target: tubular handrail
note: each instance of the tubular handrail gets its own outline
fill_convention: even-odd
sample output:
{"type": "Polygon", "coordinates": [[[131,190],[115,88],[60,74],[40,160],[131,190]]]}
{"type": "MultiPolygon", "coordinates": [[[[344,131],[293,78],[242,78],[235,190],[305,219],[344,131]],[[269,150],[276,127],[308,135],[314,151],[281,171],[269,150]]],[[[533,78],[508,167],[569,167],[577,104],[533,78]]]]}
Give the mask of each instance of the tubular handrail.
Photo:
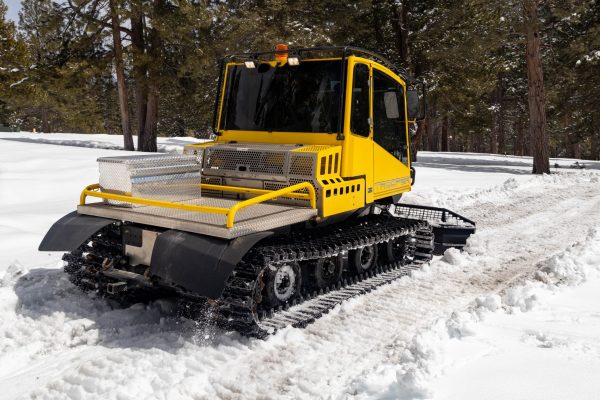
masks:
{"type": "Polygon", "coordinates": [[[309,197],[311,208],[316,208],[316,193],[314,187],[309,182],[304,182],[297,184],[255,197],[249,199],[236,204],[230,208],[230,210],[227,216],[227,228],[233,227],[235,215],[240,209],[269,200],[280,197],[283,195],[295,192],[300,190],[307,189],[309,197]]]}
{"type": "Polygon", "coordinates": [[[238,188],[218,185],[202,184],[201,187],[206,189],[244,193],[253,194],[258,194],[258,196],[239,202],[228,208],[223,207],[203,206],[188,204],[134,197],[130,195],[126,195],[103,192],[99,192],[100,186],[98,183],[86,186],[80,196],[80,205],[85,205],[87,197],[93,197],[129,203],[138,204],[196,212],[201,212],[226,215],[227,219],[226,226],[229,229],[233,228],[237,212],[246,207],[281,197],[289,197],[299,199],[306,199],[310,201],[311,208],[316,208],[316,193],[314,187],[307,181],[274,191],[250,188],[238,188]],[[294,193],[305,189],[309,193],[294,193]]]}
{"type": "Polygon", "coordinates": [[[122,195],[104,192],[99,192],[100,186],[99,184],[93,184],[86,187],[82,192],[80,198],[80,205],[85,205],[85,201],[88,196],[93,197],[124,202],[129,203],[138,204],[183,210],[187,211],[204,212],[222,214],[226,215],[230,209],[226,208],[207,206],[202,206],[165,201],[134,197],[130,195],[122,195]]]}

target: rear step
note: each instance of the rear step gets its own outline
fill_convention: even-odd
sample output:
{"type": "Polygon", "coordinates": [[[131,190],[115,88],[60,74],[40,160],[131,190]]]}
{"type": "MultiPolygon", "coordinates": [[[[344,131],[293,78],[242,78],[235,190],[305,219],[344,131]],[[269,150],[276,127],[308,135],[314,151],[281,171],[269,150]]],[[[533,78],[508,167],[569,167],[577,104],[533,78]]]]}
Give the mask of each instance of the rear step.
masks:
{"type": "Polygon", "coordinates": [[[109,283],[107,284],[106,289],[107,293],[112,294],[116,294],[127,290],[127,283],[122,281],[118,281],[120,282],[109,283]]]}
{"type": "MultiPolygon", "coordinates": [[[[465,244],[470,235],[475,233],[476,229],[475,222],[467,218],[448,209],[428,206],[424,206],[409,204],[396,204],[395,211],[396,215],[403,218],[427,221],[433,228],[435,248],[433,254],[442,254],[447,248],[454,247],[461,249],[465,244]]],[[[417,239],[420,239],[417,235],[417,239]]]]}

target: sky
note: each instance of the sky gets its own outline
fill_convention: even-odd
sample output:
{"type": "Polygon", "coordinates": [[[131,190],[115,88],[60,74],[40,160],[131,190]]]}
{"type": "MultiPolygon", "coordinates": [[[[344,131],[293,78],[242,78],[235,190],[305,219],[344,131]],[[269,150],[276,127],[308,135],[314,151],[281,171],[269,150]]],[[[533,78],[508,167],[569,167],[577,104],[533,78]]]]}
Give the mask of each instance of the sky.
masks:
{"type": "Polygon", "coordinates": [[[18,22],[18,13],[20,9],[21,0],[4,0],[5,3],[8,7],[7,18],[13,20],[14,22],[18,22]]]}

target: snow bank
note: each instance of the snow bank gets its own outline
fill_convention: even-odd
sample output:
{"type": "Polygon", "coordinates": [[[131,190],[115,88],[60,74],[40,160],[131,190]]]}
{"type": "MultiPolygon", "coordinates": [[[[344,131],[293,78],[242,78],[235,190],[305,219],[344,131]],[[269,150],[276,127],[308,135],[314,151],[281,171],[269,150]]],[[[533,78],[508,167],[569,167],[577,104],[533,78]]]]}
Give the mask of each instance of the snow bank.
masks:
{"type": "MultiPolygon", "coordinates": [[[[22,132],[6,133],[0,134],[0,138],[6,140],[19,141],[25,143],[44,144],[101,149],[110,150],[123,150],[123,135],[95,134],[59,133],[36,133],[21,131],[22,132]]],[[[200,142],[204,141],[190,137],[158,137],[157,142],[158,151],[168,153],[181,153],[183,146],[187,144],[200,142]]],[[[133,136],[134,145],[137,143],[137,136],[133,136]]]]}

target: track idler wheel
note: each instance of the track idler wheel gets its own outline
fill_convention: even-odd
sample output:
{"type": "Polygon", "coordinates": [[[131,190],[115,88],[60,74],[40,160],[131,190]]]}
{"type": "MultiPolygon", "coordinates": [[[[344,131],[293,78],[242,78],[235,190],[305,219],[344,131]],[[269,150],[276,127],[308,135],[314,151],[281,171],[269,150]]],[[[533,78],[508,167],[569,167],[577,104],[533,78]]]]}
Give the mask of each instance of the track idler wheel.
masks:
{"type": "Polygon", "coordinates": [[[378,247],[376,244],[363,247],[349,252],[349,258],[348,256],[350,267],[358,274],[362,274],[366,272],[375,266],[377,262],[378,256],[378,247]]]}
{"type": "Polygon", "coordinates": [[[284,305],[300,292],[301,284],[301,272],[298,262],[291,262],[273,267],[271,266],[267,268],[263,276],[263,280],[267,303],[273,308],[284,305]]]}
{"type": "Polygon", "coordinates": [[[415,239],[411,236],[402,236],[391,240],[384,244],[385,258],[388,263],[400,262],[403,265],[413,262],[415,257],[415,239]]]}
{"type": "Polygon", "coordinates": [[[307,267],[309,274],[309,285],[318,288],[325,288],[336,284],[341,279],[344,266],[342,254],[336,256],[328,257],[310,261],[307,267]]]}

